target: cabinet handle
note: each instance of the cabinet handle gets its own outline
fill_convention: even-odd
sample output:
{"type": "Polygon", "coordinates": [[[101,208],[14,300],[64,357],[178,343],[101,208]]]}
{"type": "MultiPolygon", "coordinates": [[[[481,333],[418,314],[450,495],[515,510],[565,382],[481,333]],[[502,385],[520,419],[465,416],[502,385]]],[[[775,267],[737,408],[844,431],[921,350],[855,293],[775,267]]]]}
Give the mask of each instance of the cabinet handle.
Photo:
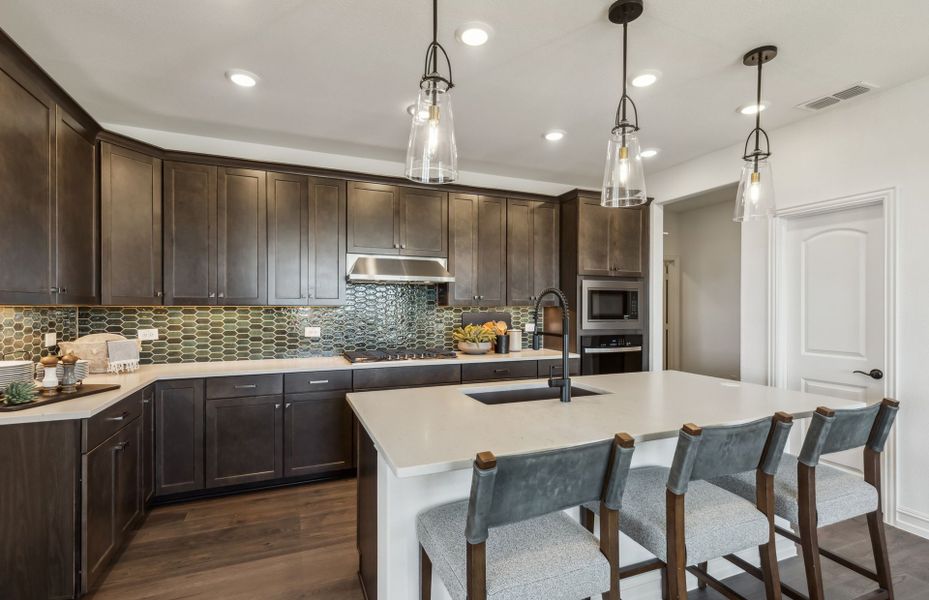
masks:
{"type": "Polygon", "coordinates": [[[224,298],[224,293],[222,292],[221,291],[218,295],[219,298],[224,298]]]}
{"type": "Polygon", "coordinates": [[[128,414],[128,413],[129,412],[125,411],[119,416],[115,417],[109,417],[104,420],[108,421],[117,421],[115,422],[123,421],[128,414]]]}
{"type": "Polygon", "coordinates": [[[289,403],[285,403],[285,409],[289,409],[291,407],[291,403],[287,402],[289,403]]]}
{"type": "Polygon", "coordinates": [[[322,380],[309,380],[308,383],[312,385],[319,384],[324,384],[329,383],[329,379],[326,379],[322,380]]]}
{"type": "Polygon", "coordinates": [[[164,295],[163,291],[159,291],[155,293],[155,297],[160,298],[164,296],[164,295]]]}
{"type": "Polygon", "coordinates": [[[234,385],[234,389],[254,389],[258,386],[255,384],[236,384],[238,385],[234,385]]]}
{"type": "Polygon", "coordinates": [[[147,399],[143,399],[142,402],[144,404],[148,404],[152,401],[150,399],[146,398],[147,399]]]}
{"type": "Polygon", "coordinates": [[[281,404],[280,403],[276,403],[274,406],[276,410],[279,410],[281,408],[281,404]]]}
{"type": "Polygon", "coordinates": [[[510,370],[508,369],[494,369],[493,373],[506,374],[510,372],[510,370]]]}
{"type": "Polygon", "coordinates": [[[56,287],[50,287],[49,290],[50,293],[54,293],[55,294],[60,293],[60,288],[56,287]]]}
{"type": "Polygon", "coordinates": [[[400,247],[401,249],[405,249],[406,247],[406,245],[405,244],[401,244],[400,247]]]}
{"type": "Polygon", "coordinates": [[[209,298],[215,298],[216,296],[215,292],[210,292],[209,294],[209,298]]]}
{"type": "Polygon", "coordinates": [[[59,288],[59,293],[62,294],[66,294],[67,292],[67,288],[59,288]]]}
{"type": "Polygon", "coordinates": [[[400,245],[395,243],[394,245],[393,243],[393,248],[398,249],[399,249],[400,245]]]}
{"type": "Polygon", "coordinates": [[[129,443],[128,441],[124,441],[119,443],[110,449],[114,452],[119,452],[123,450],[127,447],[128,447],[129,443]]]}

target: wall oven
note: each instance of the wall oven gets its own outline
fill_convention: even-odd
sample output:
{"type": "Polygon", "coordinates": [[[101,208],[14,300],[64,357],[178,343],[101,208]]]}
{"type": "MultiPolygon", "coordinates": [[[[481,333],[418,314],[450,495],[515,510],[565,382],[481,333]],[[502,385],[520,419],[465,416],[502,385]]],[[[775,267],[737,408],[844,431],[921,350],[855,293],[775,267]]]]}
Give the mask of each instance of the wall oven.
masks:
{"type": "Polygon", "coordinates": [[[606,335],[580,336],[581,371],[583,375],[609,374],[616,373],[638,372],[643,370],[643,356],[642,335],[606,335]]]}
{"type": "Polygon", "coordinates": [[[580,306],[580,331],[610,331],[641,330],[642,326],[639,314],[643,285],[642,280],[594,279],[583,279],[581,283],[580,306]]]}

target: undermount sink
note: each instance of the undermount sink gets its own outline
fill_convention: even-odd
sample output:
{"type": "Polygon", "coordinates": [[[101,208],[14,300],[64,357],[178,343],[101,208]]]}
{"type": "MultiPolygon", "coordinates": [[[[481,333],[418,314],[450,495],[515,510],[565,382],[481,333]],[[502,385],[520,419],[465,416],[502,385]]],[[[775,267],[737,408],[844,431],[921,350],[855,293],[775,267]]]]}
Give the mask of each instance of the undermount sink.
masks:
{"type": "MultiPolygon", "coordinates": [[[[560,388],[544,386],[501,389],[491,388],[487,391],[465,392],[466,395],[484,404],[491,405],[553,399],[559,399],[561,392],[560,388]]],[[[584,396],[601,395],[605,392],[571,386],[571,398],[584,396]]]]}

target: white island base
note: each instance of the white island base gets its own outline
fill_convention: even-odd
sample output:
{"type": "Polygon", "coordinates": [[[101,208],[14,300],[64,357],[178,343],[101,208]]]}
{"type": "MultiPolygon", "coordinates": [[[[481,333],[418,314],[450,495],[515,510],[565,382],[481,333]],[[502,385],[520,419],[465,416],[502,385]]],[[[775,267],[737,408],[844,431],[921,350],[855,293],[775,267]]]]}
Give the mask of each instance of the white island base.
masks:
{"type": "MultiPolygon", "coordinates": [[[[670,465],[679,428],[685,421],[705,425],[742,422],[785,411],[799,418],[808,417],[818,405],[845,408],[859,404],[833,398],[674,372],[575,377],[574,384],[609,393],[603,395],[578,397],[566,405],[554,400],[487,406],[464,394],[477,387],[512,388],[545,383],[491,384],[350,394],[349,401],[359,420],[358,538],[361,580],[369,600],[413,600],[419,598],[419,547],[416,535],[416,515],[435,506],[469,497],[473,458],[478,451],[489,450],[498,455],[542,450],[608,439],[621,430],[637,438],[633,466],[670,465]]],[[[659,573],[655,571],[622,581],[623,598],[661,598],[659,573]]],[[[652,558],[644,549],[622,535],[620,557],[623,566],[652,558]]],[[[710,563],[711,574],[722,579],[740,571],[722,559],[710,563]]],[[[779,538],[777,555],[782,559],[796,554],[793,543],[779,538]]],[[[434,576],[433,599],[450,598],[441,582],[434,576]]],[[[742,552],[743,558],[758,565],[757,549],[742,552]]],[[[577,509],[568,512],[577,519],[577,509]]]]}

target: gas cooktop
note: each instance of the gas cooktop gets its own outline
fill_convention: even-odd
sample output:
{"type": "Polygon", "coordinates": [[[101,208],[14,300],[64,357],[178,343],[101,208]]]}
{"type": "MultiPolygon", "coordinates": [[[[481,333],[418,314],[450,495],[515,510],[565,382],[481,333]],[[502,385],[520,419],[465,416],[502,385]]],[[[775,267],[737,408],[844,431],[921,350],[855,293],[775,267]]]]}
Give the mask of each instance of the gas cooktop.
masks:
{"type": "Polygon", "coordinates": [[[343,355],[350,363],[362,363],[395,361],[457,358],[456,352],[438,348],[417,348],[409,349],[405,348],[395,349],[364,351],[344,352],[343,355]]]}

